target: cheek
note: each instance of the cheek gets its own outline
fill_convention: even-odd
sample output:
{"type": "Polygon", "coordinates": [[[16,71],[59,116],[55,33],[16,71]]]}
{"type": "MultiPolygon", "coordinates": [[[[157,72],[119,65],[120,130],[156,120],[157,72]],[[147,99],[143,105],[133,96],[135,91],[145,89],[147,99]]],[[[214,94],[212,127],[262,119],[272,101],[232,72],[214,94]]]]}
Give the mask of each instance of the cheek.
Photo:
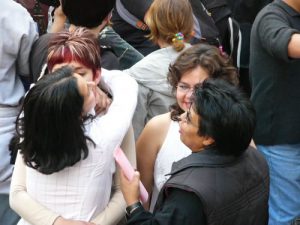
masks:
{"type": "Polygon", "coordinates": [[[184,96],[185,95],[179,92],[176,92],[176,99],[178,103],[181,108],[183,107],[184,96]]]}

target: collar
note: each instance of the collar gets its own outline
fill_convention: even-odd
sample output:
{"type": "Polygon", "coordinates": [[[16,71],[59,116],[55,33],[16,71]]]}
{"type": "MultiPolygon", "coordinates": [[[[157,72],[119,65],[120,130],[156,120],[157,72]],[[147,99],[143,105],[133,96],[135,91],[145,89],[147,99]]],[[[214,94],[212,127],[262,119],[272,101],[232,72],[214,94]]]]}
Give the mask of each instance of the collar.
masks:
{"type": "Polygon", "coordinates": [[[171,173],[168,175],[172,175],[179,172],[180,171],[190,167],[207,167],[211,168],[222,167],[232,164],[238,161],[244,154],[243,155],[238,157],[234,156],[222,155],[217,151],[215,147],[211,147],[203,150],[202,151],[193,153],[187,157],[177,162],[174,162],[172,166],[171,173]]]}
{"type": "Polygon", "coordinates": [[[274,2],[285,11],[292,17],[300,16],[300,13],[295,10],[295,9],[290,6],[285,2],[282,0],[275,0],[274,2]]]}

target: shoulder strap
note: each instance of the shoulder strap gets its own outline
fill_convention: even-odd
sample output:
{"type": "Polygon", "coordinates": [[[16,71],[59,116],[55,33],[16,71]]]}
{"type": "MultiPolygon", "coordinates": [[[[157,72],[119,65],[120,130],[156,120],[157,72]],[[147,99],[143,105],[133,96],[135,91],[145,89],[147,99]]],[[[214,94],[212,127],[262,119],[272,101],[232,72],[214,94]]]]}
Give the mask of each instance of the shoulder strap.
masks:
{"type": "Polygon", "coordinates": [[[148,26],[142,21],[140,20],[129,12],[124,6],[121,1],[122,0],[116,0],[116,9],[121,18],[128,23],[134,27],[141,30],[149,30],[148,26]]]}

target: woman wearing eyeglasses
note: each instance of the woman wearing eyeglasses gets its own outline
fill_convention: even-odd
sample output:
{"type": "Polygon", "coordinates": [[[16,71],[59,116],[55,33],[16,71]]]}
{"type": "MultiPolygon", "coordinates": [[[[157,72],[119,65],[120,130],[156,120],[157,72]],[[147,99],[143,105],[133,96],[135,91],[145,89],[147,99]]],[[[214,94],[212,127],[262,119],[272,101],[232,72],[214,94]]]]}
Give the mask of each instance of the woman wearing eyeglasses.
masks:
{"type": "Polygon", "coordinates": [[[136,143],[137,153],[137,165],[141,175],[141,179],[151,197],[148,206],[152,212],[159,192],[165,182],[168,178],[167,174],[171,171],[171,167],[173,162],[177,161],[190,154],[191,150],[180,141],[178,118],[181,114],[189,109],[191,105],[191,98],[195,85],[202,82],[207,78],[222,78],[235,85],[238,85],[237,71],[232,65],[229,59],[221,54],[218,48],[204,44],[200,44],[185,50],[169,68],[168,79],[177,101],[171,108],[170,112],[155,117],[148,122],[136,143]]]}

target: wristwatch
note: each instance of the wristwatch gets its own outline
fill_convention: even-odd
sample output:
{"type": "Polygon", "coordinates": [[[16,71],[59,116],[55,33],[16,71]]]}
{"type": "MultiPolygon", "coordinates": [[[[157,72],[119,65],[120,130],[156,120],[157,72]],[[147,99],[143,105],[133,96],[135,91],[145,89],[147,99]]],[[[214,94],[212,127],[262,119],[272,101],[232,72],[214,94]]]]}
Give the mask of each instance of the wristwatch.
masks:
{"type": "Polygon", "coordinates": [[[135,210],[136,211],[138,208],[142,207],[141,201],[140,203],[139,201],[135,203],[126,207],[126,213],[129,218],[135,210]]]}

